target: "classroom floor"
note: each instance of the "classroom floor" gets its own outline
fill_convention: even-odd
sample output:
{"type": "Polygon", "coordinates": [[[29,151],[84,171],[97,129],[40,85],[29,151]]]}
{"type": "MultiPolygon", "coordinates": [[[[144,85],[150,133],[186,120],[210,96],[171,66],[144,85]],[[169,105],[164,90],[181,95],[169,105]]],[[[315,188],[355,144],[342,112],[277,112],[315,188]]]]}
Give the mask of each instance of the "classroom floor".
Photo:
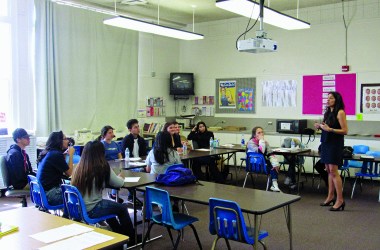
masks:
{"type": "MultiPolygon", "coordinates": [[[[318,204],[324,201],[327,190],[323,183],[319,189],[311,186],[311,175],[301,191],[301,200],[291,205],[293,222],[293,241],[294,249],[373,249],[379,249],[380,241],[379,233],[380,211],[380,204],[378,200],[380,184],[367,182],[363,186],[363,193],[357,186],[353,200],[350,199],[351,187],[350,183],[346,183],[344,190],[346,209],[342,212],[330,212],[327,207],[322,207],[318,204]]],[[[262,216],[261,228],[269,232],[269,236],[264,241],[269,249],[289,249],[289,239],[283,209],[278,209],[262,216]]],[[[189,202],[186,205],[191,215],[199,218],[199,222],[194,223],[200,237],[203,249],[210,249],[214,238],[208,231],[208,206],[193,204],[189,202]]],[[[170,239],[166,230],[158,226],[154,226],[151,235],[153,237],[162,234],[164,238],[151,242],[146,248],[153,250],[172,249],[170,239]]],[[[191,230],[187,229],[185,233],[184,240],[180,242],[179,249],[198,249],[196,241],[191,230]]],[[[0,211],[21,207],[18,199],[12,199],[0,197],[0,211]]],[[[265,189],[267,177],[259,176],[256,181],[256,188],[265,189]]],[[[231,242],[232,249],[252,249],[252,247],[239,243],[231,242]]],[[[224,241],[220,239],[216,249],[227,249],[224,241]]],[[[287,188],[282,184],[284,176],[280,175],[279,185],[282,190],[288,192],[287,188]]],[[[243,182],[245,174],[242,170],[238,177],[240,187],[243,182]]],[[[127,200],[127,191],[123,189],[120,194],[123,199],[127,200]]],[[[247,184],[248,189],[253,187],[250,179],[247,184]]],[[[28,206],[33,206],[29,199],[28,206]]],[[[249,217],[253,222],[253,216],[249,217]]],[[[138,226],[141,232],[142,226],[138,226]]]]}

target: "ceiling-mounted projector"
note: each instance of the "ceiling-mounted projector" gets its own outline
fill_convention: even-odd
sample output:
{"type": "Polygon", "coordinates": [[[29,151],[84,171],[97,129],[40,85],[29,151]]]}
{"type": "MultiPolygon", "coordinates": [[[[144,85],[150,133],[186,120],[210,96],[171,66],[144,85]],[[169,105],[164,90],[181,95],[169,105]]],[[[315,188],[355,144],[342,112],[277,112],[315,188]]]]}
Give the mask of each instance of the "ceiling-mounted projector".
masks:
{"type": "Polygon", "coordinates": [[[251,38],[246,40],[242,40],[238,41],[237,46],[239,52],[260,53],[269,52],[273,52],[277,51],[277,42],[273,40],[266,38],[266,32],[259,30],[260,31],[256,31],[256,38],[251,38]]]}

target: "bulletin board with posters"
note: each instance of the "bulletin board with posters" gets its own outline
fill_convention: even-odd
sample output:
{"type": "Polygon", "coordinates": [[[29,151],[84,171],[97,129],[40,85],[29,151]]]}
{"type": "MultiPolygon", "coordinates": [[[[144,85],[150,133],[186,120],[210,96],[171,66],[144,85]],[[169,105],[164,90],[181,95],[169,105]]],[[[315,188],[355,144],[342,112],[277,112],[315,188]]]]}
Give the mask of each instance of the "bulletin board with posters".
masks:
{"type": "Polygon", "coordinates": [[[356,115],[356,73],[351,73],[349,74],[339,74],[317,75],[309,75],[303,76],[303,99],[302,114],[313,115],[320,115],[324,113],[327,100],[328,93],[334,91],[339,92],[342,96],[345,106],[345,111],[347,115],[356,115]]]}
{"type": "Polygon", "coordinates": [[[255,113],[256,87],[256,78],[227,78],[223,79],[216,79],[216,110],[215,108],[216,113],[255,113]]]}
{"type": "Polygon", "coordinates": [[[380,112],[380,83],[376,84],[361,84],[361,93],[360,112],[366,114],[379,114],[380,112]]]}

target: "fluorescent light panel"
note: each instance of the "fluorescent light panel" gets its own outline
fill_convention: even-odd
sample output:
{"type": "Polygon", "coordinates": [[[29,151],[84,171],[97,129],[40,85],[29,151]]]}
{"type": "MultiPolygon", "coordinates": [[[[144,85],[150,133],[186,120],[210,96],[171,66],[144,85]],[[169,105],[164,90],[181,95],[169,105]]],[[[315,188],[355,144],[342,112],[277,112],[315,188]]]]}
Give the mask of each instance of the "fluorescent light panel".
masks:
{"type": "Polygon", "coordinates": [[[104,20],[103,23],[109,25],[118,27],[128,29],[154,34],[164,36],[180,39],[187,40],[197,40],[205,38],[203,35],[186,31],[181,30],[165,26],[159,25],[138,20],[122,16],[116,17],[104,20]]]}
{"type": "MultiPolygon", "coordinates": [[[[289,30],[302,29],[310,28],[310,23],[300,20],[264,6],[264,14],[263,19],[264,23],[265,23],[285,29],[289,30]]],[[[259,3],[248,0],[216,0],[216,6],[225,10],[250,18],[258,18],[260,11],[260,7],[259,3]]]]}

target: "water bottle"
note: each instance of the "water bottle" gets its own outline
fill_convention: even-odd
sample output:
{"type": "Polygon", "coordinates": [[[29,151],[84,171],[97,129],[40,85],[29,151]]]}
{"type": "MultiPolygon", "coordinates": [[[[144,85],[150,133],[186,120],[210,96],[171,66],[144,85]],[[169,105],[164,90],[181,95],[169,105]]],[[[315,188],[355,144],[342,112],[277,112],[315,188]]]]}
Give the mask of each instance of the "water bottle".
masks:
{"type": "Polygon", "coordinates": [[[214,148],[214,141],[212,137],[210,137],[209,146],[210,144],[210,150],[213,150],[214,148]]]}
{"type": "Polygon", "coordinates": [[[220,140],[216,139],[214,141],[214,148],[220,147],[219,146],[219,141],[220,140]]]}
{"type": "Polygon", "coordinates": [[[291,149],[295,149],[295,142],[292,138],[291,143],[291,149]]]}
{"type": "Polygon", "coordinates": [[[242,134],[241,137],[241,147],[244,148],[245,148],[245,143],[244,134],[242,134]]]}
{"type": "Polygon", "coordinates": [[[183,145],[183,155],[187,155],[187,146],[185,142],[183,145]]]}
{"type": "Polygon", "coordinates": [[[129,167],[130,155],[130,153],[128,147],[125,149],[125,163],[126,167],[129,167]]]}

